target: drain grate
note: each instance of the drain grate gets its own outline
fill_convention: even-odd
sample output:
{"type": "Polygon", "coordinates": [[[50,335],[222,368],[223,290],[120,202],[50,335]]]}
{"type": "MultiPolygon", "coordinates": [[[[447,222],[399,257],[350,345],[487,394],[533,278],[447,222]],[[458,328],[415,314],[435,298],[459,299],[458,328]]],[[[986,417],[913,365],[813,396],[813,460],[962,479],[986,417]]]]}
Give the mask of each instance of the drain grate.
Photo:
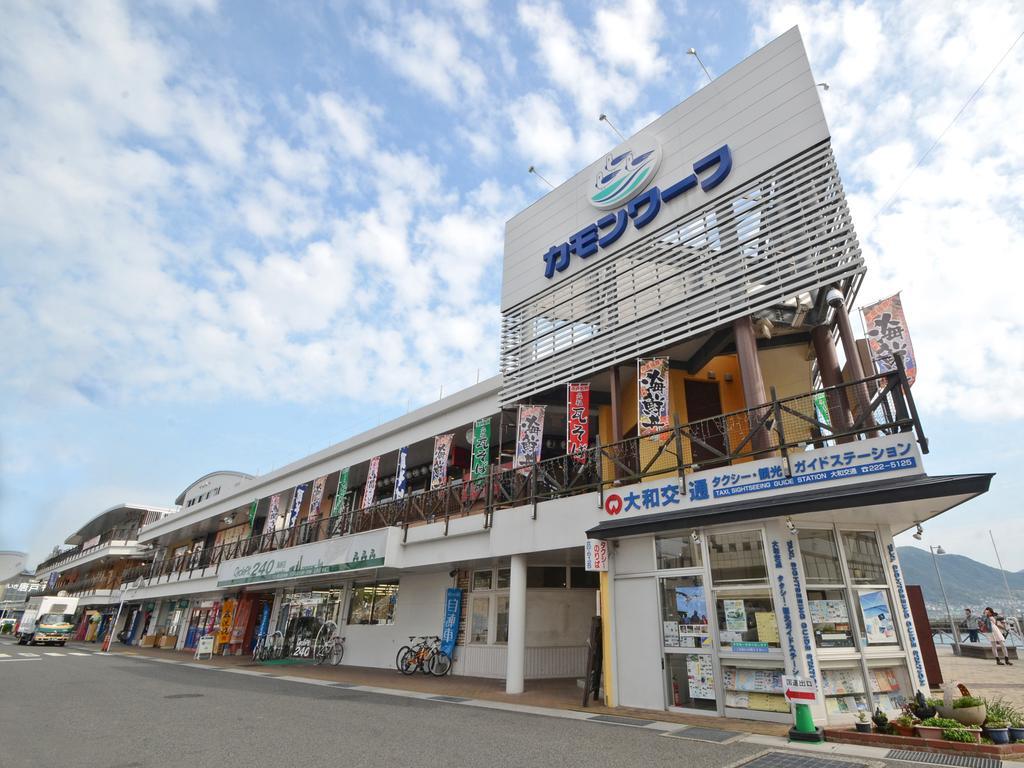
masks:
{"type": "Polygon", "coordinates": [[[867,768],[866,764],[862,763],[843,760],[827,759],[796,752],[776,752],[772,751],[758,756],[748,762],[742,764],[742,768],[867,768]]]}
{"type": "Polygon", "coordinates": [[[592,722],[598,722],[621,725],[635,726],[642,727],[651,724],[655,720],[649,720],[609,715],[596,715],[587,719],[592,722]]]}
{"type": "Polygon", "coordinates": [[[977,757],[954,754],[929,753],[910,750],[891,750],[884,756],[889,759],[914,762],[923,764],[947,766],[953,766],[959,768],[1001,768],[1002,760],[984,757],[977,757]]]}
{"type": "Polygon", "coordinates": [[[720,743],[726,743],[736,739],[742,738],[744,734],[736,732],[702,727],[698,726],[693,726],[662,734],[666,736],[678,738],[713,742],[720,743]]]}
{"type": "Polygon", "coordinates": [[[470,699],[463,697],[452,696],[444,695],[438,695],[429,697],[431,700],[454,703],[458,703],[463,702],[471,700],[470,699]]]}

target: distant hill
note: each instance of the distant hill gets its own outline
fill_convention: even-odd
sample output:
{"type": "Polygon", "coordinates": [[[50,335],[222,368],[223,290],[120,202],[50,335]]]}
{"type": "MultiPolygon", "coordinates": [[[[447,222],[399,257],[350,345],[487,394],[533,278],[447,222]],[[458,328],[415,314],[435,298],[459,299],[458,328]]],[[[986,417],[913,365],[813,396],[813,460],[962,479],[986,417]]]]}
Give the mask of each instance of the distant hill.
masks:
{"type": "MultiPolygon", "coordinates": [[[[1007,606],[1006,588],[1003,581],[1002,571],[962,555],[946,554],[938,556],[938,563],[950,608],[956,618],[961,617],[964,607],[970,607],[977,615],[984,606],[990,605],[1000,611],[1009,611],[1019,615],[1024,609],[1024,571],[1005,573],[1014,600],[1011,606],[1007,606]]],[[[944,614],[945,608],[932,557],[929,551],[909,546],[898,547],[898,552],[906,584],[921,586],[930,613],[934,615],[944,614]]]]}

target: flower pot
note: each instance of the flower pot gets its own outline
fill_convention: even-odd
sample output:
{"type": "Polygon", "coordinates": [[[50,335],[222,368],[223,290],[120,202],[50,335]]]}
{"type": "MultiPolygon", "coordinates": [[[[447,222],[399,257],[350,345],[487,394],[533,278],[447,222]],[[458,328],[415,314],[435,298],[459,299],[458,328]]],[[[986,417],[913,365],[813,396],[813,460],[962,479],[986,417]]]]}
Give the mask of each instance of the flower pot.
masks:
{"type": "Polygon", "coordinates": [[[943,728],[932,726],[924,726],[918,725],[916,728],[917,734],[921,739],[940,741],[943,739],[943,728]]]}
{"type": "MultiPolygon", "coordinates": [[[[855,722],[855,725],[857,732],[864,733],[871,733],[872,725],[870,722],[855,722]]],[[[936,729],[940,731],[940,738],[941,736],[941,729],[936,729]]]]}
{"type": "Polygon", "coordinates": [[[1024,726],[1019,727],[1010,727],[1008,730],[1008,735],[1011,742],[1020,742],[1024,741],[1024,726]]]}
{"type": "Polygon", "coordinates": [[[1009,744],[1009,737],[1008,728],[984,728],[984,734],[995,744],[1009,744]]]}
{"type": "Polygon", "coordinates": [[[985,705],[971,707],[955,708],[951,710],[951,714],[952,718],[965,725],[972,726],[980,726],[984,723],[987,713],[987,709],[985,705]]]}
{"type": "Polygon", "coordinates": [[[913,737],[915,734],[915,725],[902,725],[896,722],[892,722],[891,727],[896,735],[907,737],[913,737]]]}

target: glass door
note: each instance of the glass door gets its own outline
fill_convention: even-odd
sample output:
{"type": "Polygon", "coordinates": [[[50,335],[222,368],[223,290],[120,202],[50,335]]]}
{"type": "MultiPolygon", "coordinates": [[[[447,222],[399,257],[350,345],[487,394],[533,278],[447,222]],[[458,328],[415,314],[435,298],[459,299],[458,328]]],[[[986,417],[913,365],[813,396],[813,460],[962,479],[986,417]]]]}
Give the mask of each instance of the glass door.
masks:
{"type": "Polygon", "coordinates": [[[667,707],[703,711],[718,711],[711,635],[709,629],[708,603],[703,577],[699,575],[681,575],[660,578],[663,658],[667,707]]]}

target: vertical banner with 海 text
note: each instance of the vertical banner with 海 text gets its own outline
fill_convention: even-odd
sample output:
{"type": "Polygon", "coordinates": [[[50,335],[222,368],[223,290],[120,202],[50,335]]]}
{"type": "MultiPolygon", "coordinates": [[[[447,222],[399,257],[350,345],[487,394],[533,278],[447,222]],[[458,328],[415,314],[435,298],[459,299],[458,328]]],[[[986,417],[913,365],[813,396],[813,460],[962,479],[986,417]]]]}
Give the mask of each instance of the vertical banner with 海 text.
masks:
{"type": "Polygon", "coordinates": [[[431,469],[431,482],[430,486],[431,490],[441,487],[447,483],[447,472],[449,456],[454,434],[446,434],[444,435],[435,436],[434,440],[433,455],[431,469]]]}
{"type": "Polygon", "coordinates": [[[349,468],[347,467],[340,470],[337,487],[332,506],[331,517],[336,517],[341,513],[348,490],[349,474],[349,468]]]}
{"type": "Polygon", "coordinates": [[[545,406],[537,405],[520,405],[518,411],[516,449],[514,460],[514,467],[518,468],[525,467],[538,462],[540,458],[542,445],[545,410],[545,406]]]}
{"type": "Polygon", "coordinates": [[[295,488],[287,520],[287,527],[292,527],[296,523],[309,483],[307,482],[299,485],[295,488]]]}
{"type": "Polygon", "coordinates": [[[916,377],[917,366],[910,335],[900,297],[896,294],[861,309],[865,327],[866,338],[871,357],[879,373],[885,373],[896,369],[894,355],[902,354],[908,382],[912,385],[916,377]]]}
{"type": "Polygon", "coordinates": [[[405,497],[408,488],[407,465],[408,447],[403,447],[399,449],[394,484],[393,498],[397,500],[405,497]]]}
{"type": "Polygon", "coordinates": [[[326,476],[322,476],[313,481],[311,500],[307,520],[308,524],[313,524],[319,517],[327,478],[326,476]]]}
{"type": "Polygon", "coordinates": [[[568,455],[572,456],[581,463],[586,461],[586,453],[589,443],[589,412],[590,386],[586,383],[572,383],[567,385],[566,451],[568,455]]]}
{"type": "Polygon", "coordinates": [[[372,505],[375,499],[375,494],[379,471],[380,456],[377,456],[370,459],[367,473],[367,477],[362,500],[362,507],[368,507],[372,505]]]}
{"type": "Polygon", "coordinates": [[[490,417],[476,420],[473,427],[473,435],[471,465],[471,481],[478,481],[487,477],[490,458],[491,426],[490,417]]]}
{"type": "Polygon", "coordinates": [[[654,440],[667,439],[668,435],[664,432],[669,428],[669,370],[667,358],[641,358],[637,360],[638,372],[638,432],[640,436],[650,436],[654,440]]]}

